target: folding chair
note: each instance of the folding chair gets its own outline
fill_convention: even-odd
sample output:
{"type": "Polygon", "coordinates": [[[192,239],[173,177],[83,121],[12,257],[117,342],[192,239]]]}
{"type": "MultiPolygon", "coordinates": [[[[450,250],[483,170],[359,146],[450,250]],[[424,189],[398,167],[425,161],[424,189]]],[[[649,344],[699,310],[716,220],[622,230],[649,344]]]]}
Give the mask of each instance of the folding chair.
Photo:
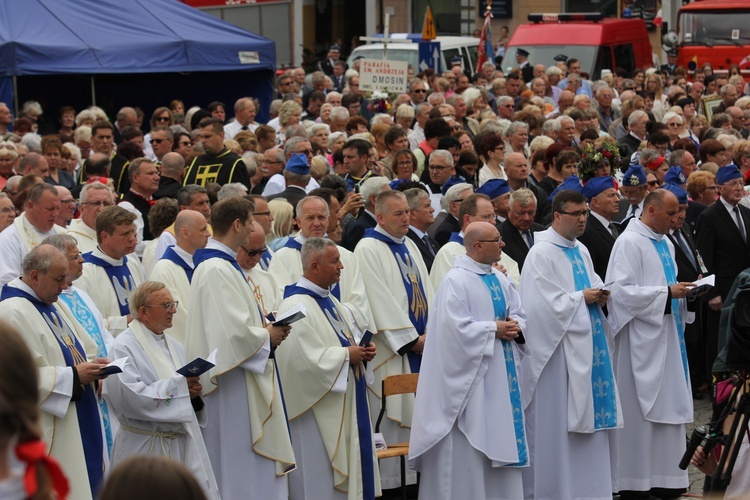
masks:
{"type": "MultiPolygon", "coordinates": [[[[387,377],[382,381],[381,402],[381,409],[376,422],[375,431],[376,433],[380,432],[380,426],[386,412],[387,397],[392,396],[411,393],[416,393],[418,378],[418,373],[412,374],[396,375],[387,377]]],[[[394,444],[388,444],[388,448],[376,451],[378,460],[395,457],[400,457],[401,475],[401,486],[402,500],[406,500],[406,458],[409,452],[409,443],[398,443],[394,444]]]]}

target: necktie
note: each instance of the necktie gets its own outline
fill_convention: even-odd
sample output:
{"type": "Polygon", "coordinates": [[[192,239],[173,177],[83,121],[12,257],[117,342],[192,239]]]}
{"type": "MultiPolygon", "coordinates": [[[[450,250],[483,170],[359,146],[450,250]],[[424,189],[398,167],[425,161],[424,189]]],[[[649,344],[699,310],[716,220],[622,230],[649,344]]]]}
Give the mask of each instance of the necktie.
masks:
{"type": "Polygon", "coordinates": [[[524,236],[526,240],[526,242],[530,249],[533,246],[534,242],[532,233],[528,230],[524,232],[524,236]]]}
{"type": "Polygon", "coordinates": [[[689,246],[682,232],[678,230],[674,232],[674,235],[676,240],[683,251],[688,257],[695,269],[699,269],[696,261],[695,256],[692,250],[689,246]]]}
{"type": "Polygon", "coordinates": [[[610,222],[608,225],[609,232],[611,233],[614,238],[616,238],[618,235],[619,234],[617,230],[614,225],[610,222]]]}
{"type": "Polygon", "coordinates": [[[738,206],[734,206],[733,210],[738,228],[744,241],[747,241],[747,236],[745,230],[744,224],[741,216],[740,211],[738,206]]]}
{"type": "Polygon", "coordinates": [[[638,205],[631,205],[630,211],[628,215],[628,217],[635,217],[638,207],[638,205]]]}
{"type": "Polygon", "coordinates": [[[241,130],[246,131],[250,129],[246,126],[242,126],[241,129],[241,130]]]}
{"type": "Polygon", "coordinates": [[[422,239],[427,247],[429,252],[433,257],[435,256],[435,252],[432,245],[428,234],[424,234],[422,238],[422,239]]]}

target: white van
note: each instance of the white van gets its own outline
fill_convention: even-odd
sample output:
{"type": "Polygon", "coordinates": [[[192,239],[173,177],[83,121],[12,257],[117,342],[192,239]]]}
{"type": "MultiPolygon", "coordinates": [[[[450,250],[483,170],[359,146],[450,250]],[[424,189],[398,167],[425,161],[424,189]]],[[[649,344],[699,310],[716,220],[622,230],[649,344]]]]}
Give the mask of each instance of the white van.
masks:
{"type": "MultiPolygon", "coordinates": [[[[432,42],[440,42],[441,48],[441,71],[443,72],[450,68],[450,60],[457,55],[462,57],[464,70],[469,70],[471,74],[477,72],[476,65],[478,58],[478,49],[479,39],[473,37],[439,36],[432,42]]],[[[389,43],[387,49],[387,60],[405,61],[409,63],[417,74],[423,70],[419,68],[419,43],[421,39],[421,34],[392,34],[390,38],[398,38],[403,40],[389,43]]],[[[373,43],[356,47],[346,61],[350,68],[356,60],[361,58],[372,59],[383,59],[383,43],[373,43]]]]}

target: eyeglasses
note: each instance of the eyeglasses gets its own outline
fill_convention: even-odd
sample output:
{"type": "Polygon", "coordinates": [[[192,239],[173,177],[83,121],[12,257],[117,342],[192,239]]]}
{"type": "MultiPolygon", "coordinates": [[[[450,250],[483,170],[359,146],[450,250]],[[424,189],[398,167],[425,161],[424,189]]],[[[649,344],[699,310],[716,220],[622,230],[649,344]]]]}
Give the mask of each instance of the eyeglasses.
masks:
{"type": "Polygon", "coordinates": [[[312,155],[313,153],[311,149],[304,149],[306,150],[297,151],[297,154],[303,154],[307,156],[312,155]]]}
{"type": "Polygon", "coordinates": [[[267,211],[265,212],[253,212],[252,215],[255,216],[269,216],[271,215],[271,211],[267,211]]]}
{"type": "Polygon", "coordinates": [[[179,302],[180,301],[174,301],[172,302],[168,302],[163,304],[147,305],[142,306],[145,307],[162,307],[165,311],[169,311],[173,309],[177,309],[179,302]]]}
{"type": "Polygon", "coordinates": [[[589,216],[590,212],[589,210],[581,210],[583,211],[569,212],[560,211],[556,212],[565,215],[569,215],[578,218],[583,217],[587,218],[589,216]]]}
{"type": "Polygon", "coordinates": [[[190,141],[180,141],[178,144],[181,146],[191,146],[194,144],[190,141]]]}
{"type": "Polygon", "coordinates": [[[658,180],[653,180],[651,181],[647,181],[647,185],[655,187],[658,186],[659,182],[658,180]]]}
{"type": "Polygon", "coordinates": [[[76,261],[81,259],[82,257],[82,252],[81,254],[80,252],[76,254],[68,257],[68,260],[71,261],[76,261]]]}
{"type": "Polygon", "coordinates": [[[681,125],[678,123],[668,123],[668,126],[671,127],[678,127],[681,125]]]}
{"type": "Polygon", "coordinates": [[[2,207],[4,208],[0,208],[0,214],[3,215],[7,214],[11,212],[15,212],[15,208],[11,207],[2,207]]]}
{"type": "Polygon", "coordinates": [[[444,166],[435,166],[431,165],[427,168],[430,170],[435,171],[442,171],[450,168],[452,167],[444,166]]]}
{"type": "Polygon", "coordinates": [[[170,121],[170,117],[168,116],[161,116],[156,118],[155,117],[155,121],[160,122],[158,121],[168,122],[170,121]]]}
{"type": "Polygon", "coordinates": [[[450,202],[451,203],[460,203],[464,201],[464,199],[457,199],[450,202]]]}
{"type": "Polygon", "coordinates": [[[497,238],[499,239],[485,240],[478,240],[474,243],[495,243],[499,244],[502,242],[502,238],[497,238]]]}
{"type": "Polygon", "coordinates": [[[415,89],[417,90],[413,90],[412,92],[417,93],[426,93],[426,90],[424,89],[415,89]]]}
{"type": "Polygon", "coordinates": [[[87,202],[81,203],[81,206],[87,205],[95,207],[106,207],[113,206],[114,204],[110,202],[102,201],[98,201],[96,202],[87,202]]]}
{"type": "Polygon", "coordinates": [[[161,143],[166,141],[168,139],[151,139],[150,142],[152,144],[161,144],[161,143]]]}
{"type": "Polygon", "coordinates": [[[248,256],[252,258],[261,255],[266,252],[268,248],[264,246],[262,249],[258,250],[249,250],[245,248],[242,246],[239,247],[246,252],[248,256]]]}
{"type": "Polygon", "coordinates": [[[710,190],[716,190],[717,188],[717,186],[715,185],[711,186],[709,186],[705,189],[710,190]]]}
{"type": "Polygon", "coordinates": [[[68,205],[71,204],[75,204],[76,202],[76,200],[74,199],[69,199],[67,200],[60,200],[60,203],[68,205]]]}

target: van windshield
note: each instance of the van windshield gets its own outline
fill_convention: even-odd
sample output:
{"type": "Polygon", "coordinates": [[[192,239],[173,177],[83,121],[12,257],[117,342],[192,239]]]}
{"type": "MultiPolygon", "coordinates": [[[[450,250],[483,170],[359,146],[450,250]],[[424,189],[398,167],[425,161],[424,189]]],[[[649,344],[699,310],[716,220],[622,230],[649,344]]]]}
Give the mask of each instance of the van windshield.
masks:
{"type": "Polygon", "coordinates": [[[679,43],[685,44],[714,45],[734,45],[739,46],[747,44],[750,40],[748,36],[738,36],[742,33],[748,35],[747,27],[750,22],[750,11],[733,12],[727,11],[711,12],[707,11],[699,12],[685,12],[680,15],[679,24],[680,28],[679,43]]]}
{"type": "MultiPolygon", "coordinates": [[[[392,45],[389,47],[387,55],[389,60],[406,62],[416,69],[419,61],[418,59],[419,55],[415,45],[413,50],[404,50],[394,49],[392,45]]],[[[350,57],[348,63],[351,66],[354,60],[352,56],[358,58],[375,59],[383,59],[383,48],[375,48],[371,49],[360,47],[350,57]]]]}
{"type": "MultiPolygon", "coordinates": [[[[581,61],[581,71],[586,72],[592,75],[596,61],[597,46],[571,45],[540,45],[536,46],[524,45],[522,48],[529,52],[528,60],[531,65],[542,64],[546,67],[550,67],[557,62],[553,59],[558,55],[563,55],[569,58],[575,58],[581,61]]],[[[515,55],[518,47],[509,47],[503,60],[502,68],[506,73],[518,67],[515,55]]]]}

